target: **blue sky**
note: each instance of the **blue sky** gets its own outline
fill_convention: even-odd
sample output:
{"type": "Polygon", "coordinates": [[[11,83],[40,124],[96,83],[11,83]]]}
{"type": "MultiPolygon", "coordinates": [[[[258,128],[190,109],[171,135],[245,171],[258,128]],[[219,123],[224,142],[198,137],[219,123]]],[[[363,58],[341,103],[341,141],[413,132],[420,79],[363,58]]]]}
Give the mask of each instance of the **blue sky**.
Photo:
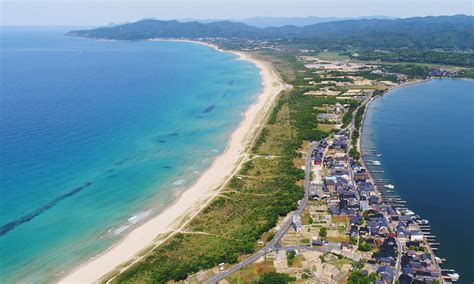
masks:
{"type": "Polygon", "coordinates": [[[140,0],[136,1],[90,0],[0,0],[1,20],[1,25],[56,26],[93,26],[134,21],[144,18],[173,19],[179,18],[224,19],[239,19],[257,16],[289,16],[350,17],[380,15],[400,17],[435,15],[472,14],[473,6],[472,1],[460,0],[431,1],[427,0],[365,0],[361,1],[355,0],[278,0],[274,1],[268,0],[206,0],[202,1],[194,0],[140,0]]]}

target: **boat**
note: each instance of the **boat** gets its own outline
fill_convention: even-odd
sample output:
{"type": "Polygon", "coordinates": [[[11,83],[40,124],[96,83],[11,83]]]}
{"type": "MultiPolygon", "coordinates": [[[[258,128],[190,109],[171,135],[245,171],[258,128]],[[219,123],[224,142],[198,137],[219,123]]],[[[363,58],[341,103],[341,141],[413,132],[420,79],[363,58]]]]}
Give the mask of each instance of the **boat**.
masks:
{"type": "Polygon", "coordinates": [[[415,214],[414,212],[408,209],[404,208],[398,208],[397,210],[396,208],[398,214],[409,216],[414,216],[415,214]]]}
{"type": "Polygon", "coordinates": [[[425,219],[422,219],[417,222],[420,224],[425,225],[429,223],[429,221],[425,219]]]}
{"type": "Polygon", "coordinates": [[[393,189],[395,188],[395,186],[391,184],[387,184],[383,186],[386,188],[393,189]]]}
{"type": "Polygon", "coordinates": [[[381,165],[381,162],[376,160],[370,162],[372,162],[372,165],[381,165]]]}
{"type": "Polygon", "coordinates": [[[451,278],[452,281],[458,281],[460,276],[458,273],[449,273],[446,275],[450,278],[451,278]]]}

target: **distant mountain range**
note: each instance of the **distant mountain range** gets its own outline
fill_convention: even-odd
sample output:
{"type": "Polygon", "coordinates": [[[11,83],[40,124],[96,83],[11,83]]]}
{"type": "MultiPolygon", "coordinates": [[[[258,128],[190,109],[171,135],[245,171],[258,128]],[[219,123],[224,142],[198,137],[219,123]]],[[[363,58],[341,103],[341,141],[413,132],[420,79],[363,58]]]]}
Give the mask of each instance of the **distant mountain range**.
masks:
{"type": "Polygon", "coordinates": [[[370,19],[344,20],[320,23],[300,27],[292,25],[260,28],[242,23],[229,21],[222,21],[206,23],[194,22],[165,21],[149,19],[127,24],[88,30],[71,31],[67,34],[73,36],[109,39],[134,40],[157,38],[227,38],[266,39],[307,43],[315,43],[328,47],[348,45],[359,47],[367,47],[378,48],[383,47],[440,48],[474,49],[474,35],[473,16],[455,15],[456,16],[419,17],[400,19],[370,19]]]}
{"type": "Polygon", "coordinates": [[[379,16],[350,17],[320,17],[310,16],[308,17],[253,17],[240,20],[227,19],[223,20],[207,19],[206,20],[190,18],[181,19],[177,19],[177,21],[182,22],[197,22],[205,24],[218,21],[228,21],[244,23],[244,24],[261,28],[270,27],[280,27],[290,25],[301,27],[314,24],[321,23],[339,21],[347,20],[366,19],[396,19],[395,17],[379,16]]]}

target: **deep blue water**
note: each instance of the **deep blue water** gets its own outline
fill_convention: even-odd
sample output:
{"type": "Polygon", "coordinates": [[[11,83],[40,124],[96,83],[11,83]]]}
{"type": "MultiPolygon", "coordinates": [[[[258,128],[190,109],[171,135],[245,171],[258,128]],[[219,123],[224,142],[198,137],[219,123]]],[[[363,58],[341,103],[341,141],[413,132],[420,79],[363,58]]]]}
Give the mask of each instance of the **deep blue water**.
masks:
{"type": "Polygon", "coordinates": [[[442,267],[455,269],[461,276],[460,283],[474,283],[473,263],[474,247],[473,237],[474,225],[472,220],[474,210],[474,80],[465,80],[437,79],[424,83],[393,90],[382,97],[377,99],[370,105],[364,124],[362,140],[363,148],[374,147],[382,156],[376,158],[372,156],[366,158],[380,160],[385,171],[384,176],[390,178],[401,198],[407,201],[407,207],[430,221],[432,233],[441,244],[437,255],[447,259],[447,263],[442,267]]]}
{"type": "Polygon", "coordinates": [[[189,43],[140,41],[136,42],[101,41],[62,36],[68,30],[59,28],[37,29],[2,28],[1,34],[0,133],[0,184],[1,190],[0,223],[0,279],[6,282],[22,280],[32,282],[45,282],[109,246],[126,232],[138,220],[155,213],[174,200],[177,194],[191,184],[210,164],[213,158],[224,150],[229,135],[239,123],[243,113],[254,100],[261,88],[259,71],[252,63],[238,60],[234,54],[218,52],[208,47],[189,43]]]}

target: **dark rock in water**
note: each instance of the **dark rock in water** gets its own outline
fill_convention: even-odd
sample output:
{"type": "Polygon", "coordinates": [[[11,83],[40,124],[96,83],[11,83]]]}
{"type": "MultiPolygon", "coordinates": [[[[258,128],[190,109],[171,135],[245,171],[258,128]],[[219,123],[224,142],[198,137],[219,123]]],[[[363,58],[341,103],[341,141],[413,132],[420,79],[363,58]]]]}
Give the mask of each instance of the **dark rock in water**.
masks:
{"type": "Polygon", "coordinates": [[[24,223],[28,222],[57,204],[59,202],[63,200],[76,194],[82,190],[92,185],[92,182],[86,182],[86,183],[68,192],[58,196],[42,206],[23,216],[18,219],[12,221],[0,227],[0,236],[4,235],[18,226],[22,225],[24,223]]]}
{"type": "Polygon", "coordinates": [[[234,80],[232,80],[227,83],[229,85],[234,85],[234,80]]]}
{"type": "Polygon", "coordinates": [[[169,166],[163,166],[163,168],[167,169],[171,169],[173,167],[169,166]]]}
{"type": "Polygon", "coordinates": [[[133,157],[128,157],[130,158],[125,158],[121,160],[114,163],[113,166],[119,166],[124,164],[133,159],[133,157]]]}
{"type": "Polygon", "coordinates": [[[177,132],[173,132],[168,135],[169,136],[177,136],[180,134],[177,132]]]}
{"type": "Polygon", "coordinates": [[[201,112],[205,113],[208,113],[212,111],[216,106],[213,104],[209,106],[201,112]]]}
{"type": "Polygon", "coordinates": [[[226,97],[226,96],[229,92],[229,90],[227,90],[223,93],[222,98],[226,97]]]}
{"type": "Polygon", "coordinates": [[[166,143],[168,141],[164,140],[160,140],[157,142],[162,143],[166,143]]]}

